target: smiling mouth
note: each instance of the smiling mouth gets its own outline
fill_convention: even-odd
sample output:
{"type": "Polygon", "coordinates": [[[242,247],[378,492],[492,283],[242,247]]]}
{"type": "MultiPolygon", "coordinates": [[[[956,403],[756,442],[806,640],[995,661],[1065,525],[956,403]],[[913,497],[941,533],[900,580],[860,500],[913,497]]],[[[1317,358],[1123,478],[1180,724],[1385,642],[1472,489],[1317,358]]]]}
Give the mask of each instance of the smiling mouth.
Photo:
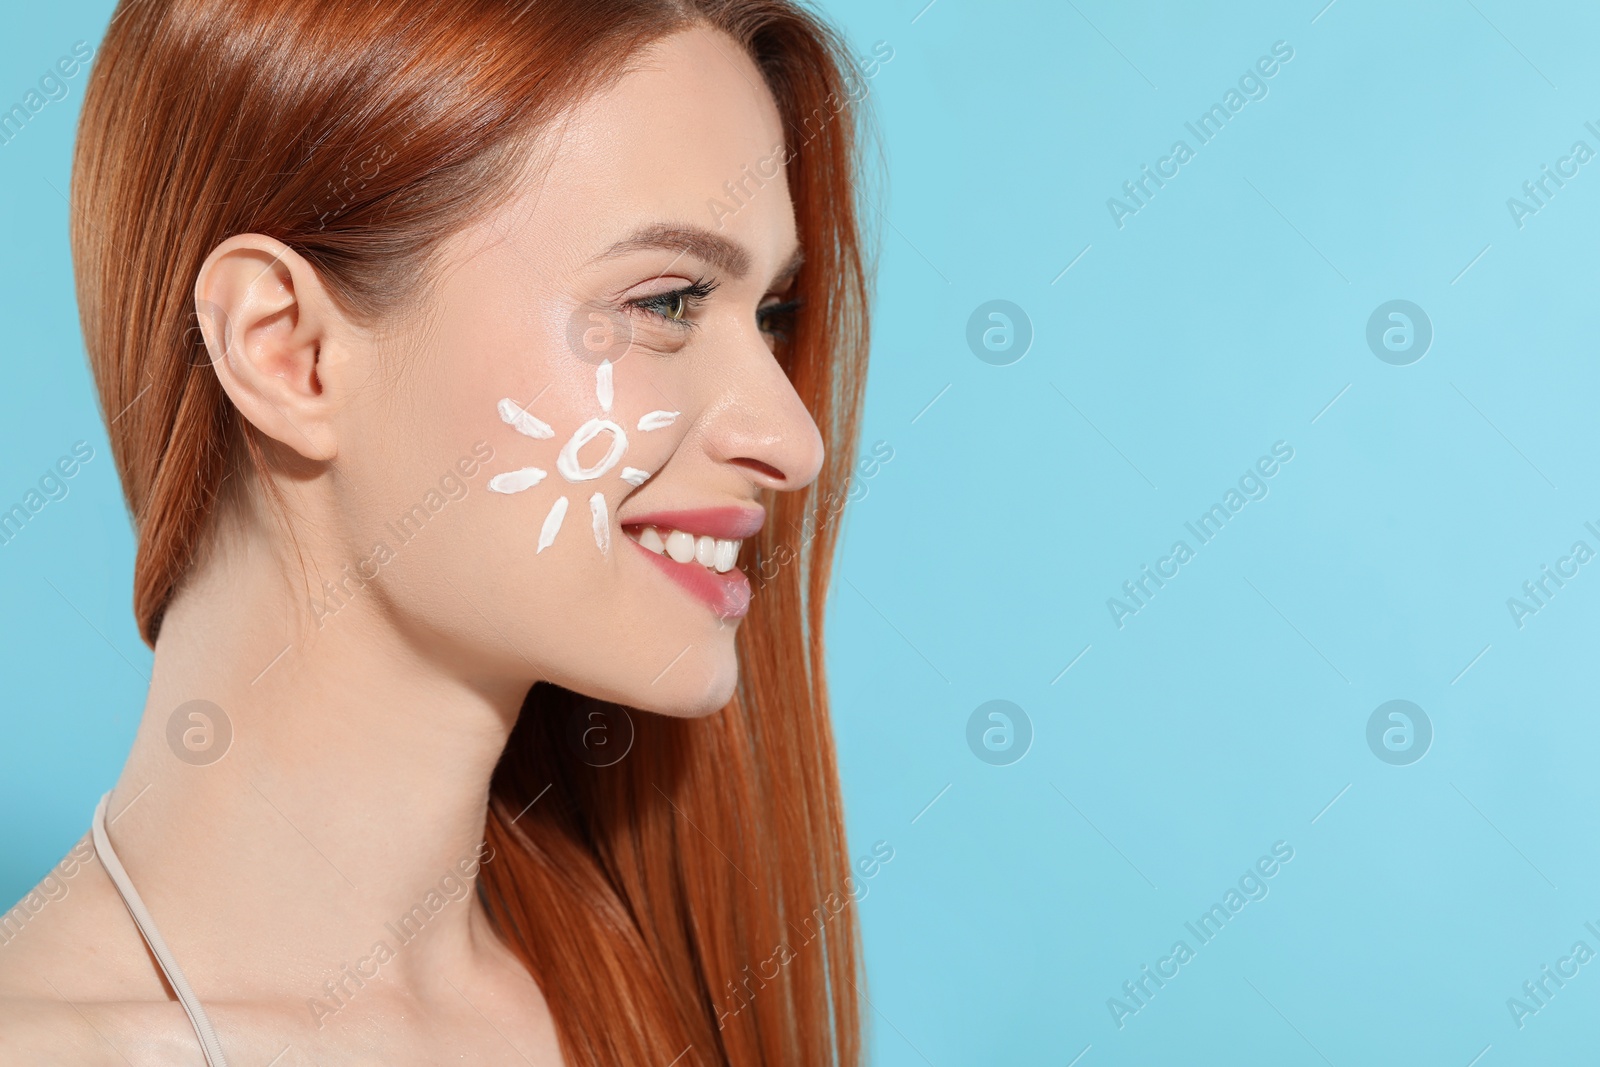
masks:
{"type": "Polygon", "coordinates": [[[726,573],[734,568],[743,540],[715,538],[708,535],[695,535],[686,531],[652,525],[623,527],[624,533],[645,549],[681,564],[695,563],[718,573],[726,573]]]}
{"type": "Polygon", "coordinates": [[[753,592],[748,577],[736,565],[745,539],[755,535],[764,523],[764,513],[760,508],[721,507],[675,511],[661,511],[637,516],[620,524],[623,535],[649,557],[651,563],[682,590],[705,605],[720,619],[737,619],[748,613],[753,592]]]}

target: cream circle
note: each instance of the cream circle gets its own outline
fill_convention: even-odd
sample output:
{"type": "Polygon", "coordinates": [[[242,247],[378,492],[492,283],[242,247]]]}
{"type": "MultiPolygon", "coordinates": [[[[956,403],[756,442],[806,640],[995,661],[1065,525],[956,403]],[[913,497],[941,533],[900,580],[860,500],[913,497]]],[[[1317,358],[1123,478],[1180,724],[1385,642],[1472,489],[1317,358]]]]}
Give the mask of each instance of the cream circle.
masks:
{"type": "Polygon", "coordinates": [[[574,482],[594,479],[608,471],[620,460],[627,447],[627,438],[622,428],[616,423],[608,419],[593,418],[580,427],[562,449],[557,459],[556,468],[568,480],[574,482]],[[613,435],[610,448],[599,462],[587,467],[579,466],[578,451],[602,432],[608,432],[613,435]]]}

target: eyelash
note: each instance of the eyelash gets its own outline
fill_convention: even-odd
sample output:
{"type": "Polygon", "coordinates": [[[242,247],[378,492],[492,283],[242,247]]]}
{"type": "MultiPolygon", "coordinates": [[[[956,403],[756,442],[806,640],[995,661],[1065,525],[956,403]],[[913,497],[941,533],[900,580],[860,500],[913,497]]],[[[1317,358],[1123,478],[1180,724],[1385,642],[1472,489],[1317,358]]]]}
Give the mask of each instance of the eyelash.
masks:
{"type": "Polygon", "coordinates": [[[758,308],[757,313],[757,320],[762,332],[771,334],[777,342],[786,341],[796,313],[803,307],[804,298],[796,297],[788,300],[758,308]]]}
{"type": "MultiPolygon", "coordinates": [[[[704,302],[717,287],[717,281],[701,278],[690,284],[677,289],[628,302],[627,306],[673,326],[685,329],[693,329],[698,325],[687,316],[704,302]],[[680,314],[676,318],[665,310],[675,307],[681,302],[683,306],[680,314]]],[[[803,299],[796,298],[757,308],[757,320],[762,332],[771,334],[778,340],[786,339],[787,332],[771,324],[787,324],[803,305],[803,299]]]]}
{"type": "Polygon", "coordinates": [[[717,287],[717,282],[701,278],[688,285],[677,289],[628,302],[628,307],[639,310],[659,320],[684,329],[693,329],[697,324],[685,317],[700,305],[717,287]],[[674,317],[662,309],[673,307],[680,300],[683,304],[683,309],[680,317],[674,317]]]}

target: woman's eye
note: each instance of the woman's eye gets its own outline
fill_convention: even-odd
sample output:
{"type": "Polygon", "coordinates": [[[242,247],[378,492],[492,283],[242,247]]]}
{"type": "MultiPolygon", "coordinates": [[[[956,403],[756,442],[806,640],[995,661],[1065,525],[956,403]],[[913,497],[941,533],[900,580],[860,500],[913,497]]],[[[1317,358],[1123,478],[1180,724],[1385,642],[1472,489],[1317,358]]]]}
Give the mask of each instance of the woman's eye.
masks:
{"type": "Polygon", "coordinates": [[[630,302],[629,306],[641,310],[650,315],[682,327],[694,326],[690,313],[709,296],[716,286],[715,281],[699,280],[690,285],[676,290],[641,298],[630,302]]]}
{"type": "MultiPolygon", "coordinates": [[[[701,279],[678,289],[635,299],[628,302],[629,308],[684,330],[697,326],[694,313],[707,299],[716,287],[716,281],[701,279]]],[[[799,297],[781,301],[774,297],[756,307],[755,315],[758,328],[773,346],[787,341],[793,326],[795,315],[803,302],[799,297]]]]}
{"type": "Polygon", "coordinates": [[[689,307],[688,299],[682,292],[672,292],[635,301],[635,305],[670,321],[681,322],[687,314],[689,307]]]}
{"type": "Polygon", "coordinates": [[[777,341],[786,340],[792,327],[795,314],[802,304],[801,300],[797,298],[786,301],[764,304],[757,309],[757,322],[761,331],[771,336],[777,341]]]}
{"type": "Polygon", "coordinates": [[[682,293],[670,293],[663,297],[663,305],[660,310],[664,317],[674,321],[681,321],[688,311],[688,302],[682,293]]]}

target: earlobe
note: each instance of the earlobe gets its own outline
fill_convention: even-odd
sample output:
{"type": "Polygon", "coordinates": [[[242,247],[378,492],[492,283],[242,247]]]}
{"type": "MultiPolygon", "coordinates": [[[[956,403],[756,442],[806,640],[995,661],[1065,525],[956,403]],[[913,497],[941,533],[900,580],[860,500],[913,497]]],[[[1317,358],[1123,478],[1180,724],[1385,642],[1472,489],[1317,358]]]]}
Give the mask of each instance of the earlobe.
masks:
{"type": "Polygon", "coordinates": [[[334,420],[340,401],[338,388],[330,388],[332,307],[313,268],[304,258],[280,242],[258,233],[232,236],[212,251],[198,273],[193,297],[202,333],[217,378],[239,413],[259,431],[309,460],[330,462],[338,452],[334,420]]]}

